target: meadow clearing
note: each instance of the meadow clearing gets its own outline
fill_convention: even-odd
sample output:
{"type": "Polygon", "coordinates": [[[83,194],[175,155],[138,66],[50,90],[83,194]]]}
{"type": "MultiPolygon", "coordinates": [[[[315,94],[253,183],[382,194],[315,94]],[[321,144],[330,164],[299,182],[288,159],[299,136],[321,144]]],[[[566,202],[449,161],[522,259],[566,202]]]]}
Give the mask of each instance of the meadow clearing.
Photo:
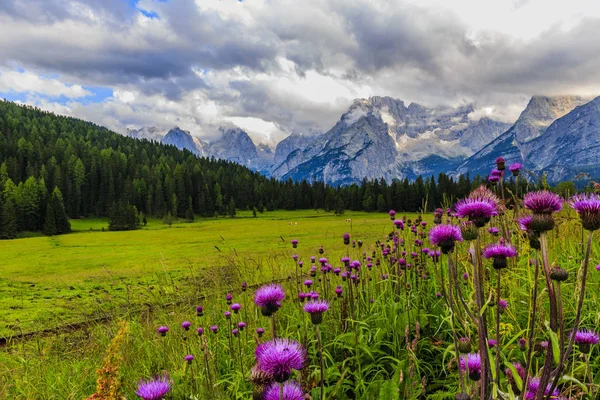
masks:
{"type": "MultiPolygon", "coordinates": [[[[551,228],[540,232],[524,230],[511,211],[487,219],[482,227],[461,223],[453,213],[396,215],[352,213],[339,217],[319,211],[265,213],[254,219],[249,215],[166,227],[152,220],[144,230],[118,233],[97,231],[105,221],[74,221],[75,233],[52,238],[30,238],[0,243],[4,255],[20,249],[20,257],[10,258],[3,270],[15,273],[10,282],[56,288],[44,301],[26,297],[21,303],[41,312],[29,323],[42,329],[86,317],[91,323],[80,329],[10,342],[0,352],[0,397],[14,399],[268,399],[355,399],[482,399],[484,387],[494,399],[534,399],[541,380],[545,378],[549,388],[537,392],[540,398],[597,398],[599,383],[600,356],[594,331],[600,322],[599,297],[600,272],[593,268],[600,260],[597,238],[581,226],[579,214],[565,204],[551,228]],[[293,349],[296,358],[279,382],[264,373],[261,358],[270,345],[282,355],[293,349]],[[278,281],[277,289],[265,288],[280,299],[268,306],[254,284],[278,281]],[[569,350],[570,330],[574,324],[590,343],[576,342],[569,350]],[[549,271],[560,267],[569,277],[551,281],[549,271]],[[89,295],[70,300],[60,296],[75,289],[89,295]],[[20,271],[19,263],[47,264],[20,271]],[[163,386],[159,395],[149,395],[148,379],[153,388],[163,386]],[[115,317],[107,321],[94,321],[95,316],[109,314],[115,317]],[[55,309],[62,307],[64,315],[57,319],[55,309]],[[99,295],[92,285],[102,285],[99,295]],[[590,268],[583,277],[583,264],[590,268]],[[584,280],[588,286],[581,298],[584,280]]],[[[26,307],[8,312],[26,320],[26,307]]],[[[27,288],[23,286],[12,295],[13,305],[27,288]]],[[[521,218],[532,213],[521,210],[521,218]]]]}

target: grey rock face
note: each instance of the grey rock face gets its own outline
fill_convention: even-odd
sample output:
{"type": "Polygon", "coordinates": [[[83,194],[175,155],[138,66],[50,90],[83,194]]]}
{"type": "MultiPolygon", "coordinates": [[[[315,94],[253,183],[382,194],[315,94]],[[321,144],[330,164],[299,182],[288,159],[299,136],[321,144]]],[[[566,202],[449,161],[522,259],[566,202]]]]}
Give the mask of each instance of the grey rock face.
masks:
{"type": "Polygon", "coordinates": [[[359,182],[364,178],[383,178],[389,181],[395,178],[413,177],[419,174],[435,174],[453,169],[461,162],[484,144],[495,138],[508,128],[508,124],[488,119],[472,120],[468,117],[475,109],[470,105],[457,108],[445,107],[427,108],[414,103],[406,107],[403,101],[387,97],[374,97],[367,99],[357,99],[331,130],[315,138],[307,146],[290,151],[286,148],[287,158],[272,169],[273,176],[293,179],[322,180],[331,184],[346,184],[359,182]]]}
{"type": "Polygon", "coordinates": [[[473,176],[478,174],[484,176],[495,166],[495,159],[501,155],[508,163],[520,162],[530,169],[535,169],[536,162],[534,160],[537,156],[533,147],[528,144],[542,135],[547,128],[556,120],[568,113],[576,107],[586,102],[583,98],[574,96],[558,96],[554,97],[534,96],[529,102],[527,106],[518,119],[510,129],[475,153],[457,168],[458,173],[462,174],[469,173],[473,176]]]}
{"type": "Polygon", "coordinates": [[[268,168],[273,159],[273,152],[271,148],[261,142],[257,147],[246,132],[239,128],[229,128],[231,129],[219,128],[222,135],[219,139],[209,145],[208,155],[216,158],[223,159],[241,164],[253,169],[264,173],[268,172],[268,168]]]}
{"type": "Polygon", "coordinates": [[[143,127],[139,129],[127,129],[127,136],[138,139],[145,139],[157,141],[161,141],[164,135],[158,128],[154,127],[143,127]]]}
{"type": "Polygon", "coordinates": [[[195,154],[199,156],[205,156],[206,154],[205,148],[206,144],[202,142],[197,138],[193,136],[187,131],[182,130],[178,127],[175,127],[168,132],[161,140],[162,143],[168,145],[172,145],[180,149],[186,149],[195,154]]]}

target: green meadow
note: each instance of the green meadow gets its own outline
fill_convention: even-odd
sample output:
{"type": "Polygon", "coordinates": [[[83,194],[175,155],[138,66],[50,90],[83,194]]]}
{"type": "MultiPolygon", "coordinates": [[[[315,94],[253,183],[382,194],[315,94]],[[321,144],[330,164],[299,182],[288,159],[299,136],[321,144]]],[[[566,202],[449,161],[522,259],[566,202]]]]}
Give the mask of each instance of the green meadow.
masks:
{"type": "Polygon", "coordinates": [[[232,275],[247,279],[249,284],[283,277],[284,266],[289,267],[291,263],[290,241],[295,238],[301,242],[303,248],[314,248],[315,255],[319,246],[324,246],[329,254],[333,251],[342,250],[341,232],[350,232],[365,240],[377,240],[389,231],[389,220],[386,215],[374,213],[349,213],[339,216],[317,210],[264,212],[255,218],[248,212],[241,212],[234,218],[202,219],[191,223],[177,222],[170,227],[157,220],[150,219],[147,225],[136,231],[108,232],[108,221],[104,219],[84,219],[71,221],[73,233],[54,237],[36,236],[0,242],[0,337],[60,327],[92,319],[115,316],[131,311],[145,304],[164,304],[187,297],[191,299],[211,291],[233,289],[229,282],[239,283],[232,275]]]}

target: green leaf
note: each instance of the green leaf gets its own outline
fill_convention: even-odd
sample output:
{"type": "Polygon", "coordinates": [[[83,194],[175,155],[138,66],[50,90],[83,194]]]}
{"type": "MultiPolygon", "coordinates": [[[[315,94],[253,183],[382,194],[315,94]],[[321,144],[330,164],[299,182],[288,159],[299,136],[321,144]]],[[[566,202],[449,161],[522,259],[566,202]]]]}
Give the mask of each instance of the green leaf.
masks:
{"type": "Polygon", "coordinates": [[[563,375],[559,382],[561,383],[566,382],[570,382],[575,384],[579,386],[587,395],[588,391],[588,390],[587,386],[577,379],[568,375],[563,375]]]}
{"type": "Polygon", "coordinates": [[[513,364],[509,362],[505,363],[507,367],[511,372],[514,381],[517,387],[521,392],[522,390],[523,383],[521,378],[513,364]]]}
{"type": "Polygon", "coordinates": [[[560,361],[560,353],[559,340],[557,335],[551,328],[550,330],[549,322],[545,320],[545,325],[548,331],[551,341],[553,353],[553,356],[555,364],[558,364],[560,361]]]}

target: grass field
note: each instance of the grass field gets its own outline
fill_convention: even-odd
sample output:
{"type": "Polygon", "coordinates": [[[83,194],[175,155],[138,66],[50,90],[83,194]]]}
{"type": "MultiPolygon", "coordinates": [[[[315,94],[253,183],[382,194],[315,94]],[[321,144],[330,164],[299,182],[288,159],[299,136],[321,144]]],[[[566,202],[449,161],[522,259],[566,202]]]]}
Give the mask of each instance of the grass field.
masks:
{"type": "Polygon", "coordinates": [[[340,232],[348,231],[365,240],[372,240],[381,237],[389,230],[389,220],[383,214],[348,213],[340,217],[321,211],[266,212],[255,218],[248,212],[242,212],[234,219],[226,218],[199,220],[192,223],[176,223],[169,227],[156,220],[151,220],[141,230],[124,232],[108,232],[106,220],[96,219],[71,220],[74,233],[52,237],[39,236],[0,242],[0,337],[41,330],[132,309],[132,305],[170,301],[187,292],[191,297],[200,295],[215,286],[227,286],[227,275],[242,268],[245,279],[251,276],[257,281],[281,276],[281,264],[289,261],[291,253],[289,243],[294,238],[300,240],[304,248],[318,248],[321,244],[329,250],[342,249],[340,232]]]}

